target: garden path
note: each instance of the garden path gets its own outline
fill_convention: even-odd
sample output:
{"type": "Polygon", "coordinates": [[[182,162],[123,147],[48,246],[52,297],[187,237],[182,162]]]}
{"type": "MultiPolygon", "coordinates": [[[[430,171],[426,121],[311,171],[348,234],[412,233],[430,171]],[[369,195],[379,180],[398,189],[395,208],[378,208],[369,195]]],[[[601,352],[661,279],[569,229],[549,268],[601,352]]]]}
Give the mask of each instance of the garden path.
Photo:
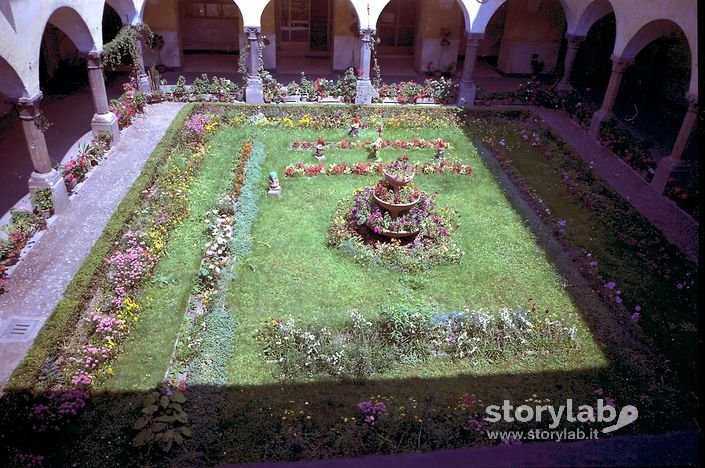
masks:
{"type": "Polygon", "coordinates": [[[110,150],[104,161],[91,172],[85,182],[77,188],[77,193],[71,197],[68,209],[51,224],[49,229],[19,263],[9,278],[6,294],[0,296],[0,389],[4,386],[14,370],[30,347],[38,332],[50,316],[61,299],[66,288],[73,278],[119,204],[141,172],[146,161],[183,105],[179,103],[162,103],[146,107],[146,118],[136,118],[132,126],[122,132],[121,140],[110,150]],[[8,338],[5,333],[16,319],[32,321],[27,333],[21,338],[8,338]]]}
{"type": "Polygon", "coordinates": [[[654,192],[646,181],[634,171],[622,160],[608,149],[588,136],[587,132],[563,112],[535,106],[532,110],[542,119],[588,163],[596,173],[660,230],[670,242],[676,246],[694,263],[698,262],[699,248],[698,223],[668,198],[654,192]]]}

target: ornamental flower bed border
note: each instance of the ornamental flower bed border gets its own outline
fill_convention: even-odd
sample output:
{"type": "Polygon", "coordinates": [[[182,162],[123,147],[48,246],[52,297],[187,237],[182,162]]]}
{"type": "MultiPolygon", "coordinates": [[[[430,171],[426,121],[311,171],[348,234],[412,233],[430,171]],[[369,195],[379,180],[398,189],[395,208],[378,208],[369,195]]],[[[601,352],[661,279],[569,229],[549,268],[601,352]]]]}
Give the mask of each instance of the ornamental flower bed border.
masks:
{"type": "MultiPolygon", "coordinates": [[[[322,163],[314,163],[298,162],[294,164],[286,166],[284,170],[285,177],[298,177],[303,176],[312,177],[322,175],[358,175],[362,176],[375,175],[381,175],[382,171],[383,163],[359,162],[352,164],[345,162],[340,164],[334,163],[327,166],[322,163]]],[[[413,165],[417,174],[424,174],[429,175],[433,174],[440,175],[446,174],[472,176],[474,169],[471,165],[443,161],[436,163],[429,162],[413,165]]]]}

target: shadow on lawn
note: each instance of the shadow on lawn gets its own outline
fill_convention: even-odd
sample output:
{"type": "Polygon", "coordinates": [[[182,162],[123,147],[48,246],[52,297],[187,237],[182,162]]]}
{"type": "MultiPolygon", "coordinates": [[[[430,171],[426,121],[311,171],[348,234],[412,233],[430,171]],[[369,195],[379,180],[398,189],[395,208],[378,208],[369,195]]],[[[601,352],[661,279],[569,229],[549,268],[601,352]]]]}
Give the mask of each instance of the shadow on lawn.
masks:
{"type": "MultiPolygon", "coordinates": [[[[20,449],[3,455],[11,466],[17,460],[16,454],[43,454],[49,466],[82,466],[209,465],[220,463],[296,460],[359,456],[378,453],[387,454],[492,445],[483,430],[519,429],[518,426],[497,424],[474,427],[473,422],[485,416],[484,406],[510,400],[514,406],[544,404],[564,405],[568,397],[580,404],[596,404],[591,384],[597,386],[615,381],[614,369],[596,369],[571,372],[551,372],[522,375],[460,376],[450,378],[374,380],[361,382],[332,382],[286,383],[246,387],[193,386],[188,389],[186,408],[194,435],[181,447],[176,447],[168,454],[163,454],[156,448],[150,453],[130,447],[137,431],[131,428],[141,412],[147,392],[99,393],[90,400],[88,410],[76,421],[42,433],[35,432],[25,418],[18,420],[18,414],[26,414],[30,395],[16,391],[4,397],[0,415],[1,447],[20,449]],[[367,400],[385,402],[388,412],[378,418],[378,427],[367,424],[356,404],[367,400]],[[462,405],[468,393],[478,397],[472,406],[462,405]]],[[[654,401],[647,407],[632,397],[644,393],[639,382],[625,378],[616,405],[618,409],[629,403],[639,408],[639,420],[614,434],[653,433],[689,428],[688,422],[680,417],[683,413],[654,413],[654,406],[666,402],[654,401]]],[[[559,428],[574,427],[563,420],[559,428]]],[[[597,430],[608,425],[597,423],[597,430]]]]}

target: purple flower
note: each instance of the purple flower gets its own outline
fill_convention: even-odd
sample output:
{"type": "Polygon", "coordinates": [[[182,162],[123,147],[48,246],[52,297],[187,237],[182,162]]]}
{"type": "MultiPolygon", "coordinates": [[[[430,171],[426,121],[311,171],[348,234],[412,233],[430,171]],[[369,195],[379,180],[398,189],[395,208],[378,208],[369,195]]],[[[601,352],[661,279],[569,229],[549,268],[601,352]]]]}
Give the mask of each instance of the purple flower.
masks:
{"type": "Polygon", "coordinates": [[[636,312],[631,315],[631,320],[636,322],[637,321],[638,321],[640,317],[640,313],[636,312]]]}
{"type": "Polygon", "coordinates": [[[619,304],[620,303],[622,303],[622,301],[621,297],[617,296],[615,299],[615,302],[619,304]]]}
{"type": "Polygon", "coordinates": [[[640,312],[641,310],[641,309],[640,305],[636,305],[634,308],[635,311],[640,312]]]}
{"type": "Polygon", "coordinates": [[[610,281],[604,285],[604,287],[611,290],[615,288],[616,284],[614,281],[610,281]]]}

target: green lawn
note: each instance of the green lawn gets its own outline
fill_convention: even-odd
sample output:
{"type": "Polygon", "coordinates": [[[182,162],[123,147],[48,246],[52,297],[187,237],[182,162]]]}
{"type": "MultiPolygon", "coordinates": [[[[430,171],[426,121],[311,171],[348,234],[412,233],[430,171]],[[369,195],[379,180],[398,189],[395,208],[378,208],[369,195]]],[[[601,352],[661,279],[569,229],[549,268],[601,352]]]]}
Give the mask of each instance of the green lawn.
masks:
{"type": "MultiPolygon", "coordinates": [[[[290,316],[305,322],[319,322],[331,327],[342,324],[352,309],[374,315],[382,305],[417,304],[438,311],[514,308],[524,306],[532,299],[541,311],[548,309],[550,316],[563,318],[578,326],[580,351],[569,356],[559,352],[547,357],[523,358],[501,364],[437,360],[419,368],[396,368],[384,377],[424,376],[435,377],[463,372],[478,374],[590,368],[605,366],[606,362],[583,322],[581,312],[564,287],[562,279],[478,156],[476,150],[459,129],[449,129],[432,133],[407,130],[385,130],[385,139],[444,138],[454,146],[450,154],[477,169],[471,177],[455,175],[418,175],[414,180],[422,190],[438,194],[438,204],[459,210],[461,226],[455,237],[465,254],[460,265],[439,266],[425,272],[412,274],[393,272],[385,268],[362,265],[325,245],[325,235],[339,200],[350,195],[354,189],[376,183],[376,177],[346,176],[282,179],[284,195],[281,199],[266,198],[260,201],[260,213],[253,230],[253,253],[240,263],[239,276],[231,286],[230,309],[239,322],[237,342],[230,365],[233,385],[274,383],[269,367],[263,361],[260,348],[254,339],[255,331],[267,317],[284,318],[290,316]]],[[[315,140],[319,133],[311,131],[287,131],[267,129],[259,131],[259,138],[266,143],[266,168],[282,173],[285,166],[299,161],[314,162],[311,151],[293,151],[287,149],[293,139],[315,140]]],[[[325,163],[366,161],[367,153],[362,150],[328,149],[325,163]]],[[[433,150],[410,150],[384,149],[381,153],[383,160],[390,161],[400,154],[408,154],[411,161],[423,163],[432,159],[433,150]]],[[[327,130],[319,132],[328,143],[347,137],[343,131],[327,130]]],[[[374,139],[375,131],[363,132],[362,139],[374,139]]]]}

